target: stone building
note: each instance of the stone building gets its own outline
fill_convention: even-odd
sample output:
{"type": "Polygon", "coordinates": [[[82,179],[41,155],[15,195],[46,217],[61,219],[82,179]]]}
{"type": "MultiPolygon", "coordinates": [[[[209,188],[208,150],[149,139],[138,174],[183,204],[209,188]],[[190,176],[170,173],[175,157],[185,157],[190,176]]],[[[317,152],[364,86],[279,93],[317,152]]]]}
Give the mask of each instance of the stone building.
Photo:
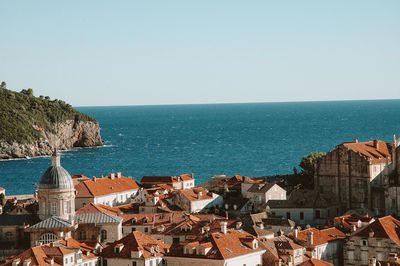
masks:
{"type": "Polygon", "coordinates": [[[343,210],[366,208],[374,210],[376,214],[384,214],[385,211],[384,186],[388,184],[388,177],[391,170],[392,154],[393,144],[378,140],[359,143],[357,139],[352,142],[346,142],[339,145],[332,151],[323,156],[316,170],[314,183],[315,189],[326,195],[339,201],[343,210]]]}
{"type": "Polygon", "coordinates": [[[400,236],[399,231],[400,225],[400,221],[397,220],[390,216],[384,216],[386,217],[379,218],[372,223],[362,229],[349,237],[348,241],[346,241],[343,248],[344,260],[344,265],[368,265],[370,259],[375,259],[378,261],[383,261],[390,257],[391,252],[392,253],[400,254],[400,236]]]}
{"type": "Polygon", "coordinates": [[[38,216],[42,221],[24,230],[30,233],[30,238],[31,246],[33,246],[50,243],[58,240],[70,238],[72,237],[72,232],[76,229],[77,225],[74,223],[75,213],[75,190],[71,176],[60,164],[60,156],[55,150],[52,156],[52,164],[43,175],[39,184],[37,195],[39,202],[38,216]]]}

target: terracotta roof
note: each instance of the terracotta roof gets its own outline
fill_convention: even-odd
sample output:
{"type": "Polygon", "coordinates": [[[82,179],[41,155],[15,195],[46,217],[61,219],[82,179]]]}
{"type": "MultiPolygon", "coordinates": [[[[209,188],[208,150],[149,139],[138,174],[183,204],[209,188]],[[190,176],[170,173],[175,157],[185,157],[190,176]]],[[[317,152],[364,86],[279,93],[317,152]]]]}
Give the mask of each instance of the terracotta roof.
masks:
{"type": "Polygon", "coordinates": [[[0,186],[0,190],[5,190],[5,188],[1,187],[0,186]]]}
{"type": "Polygon", "coordinates": [[[249,244],[256,240],[255,237],[244,231],[243,230],[227,229],[226,235],[221,232],[215,232],[208,235],[200,235],[190,239],[185,240],[178,244],[172,245],[170,252],[167,256],[190,257],[196,258],[215,259],[227,259],[239,256],[256,252],[263,251],[263,250],[259,245],[255,249],[249,244]],[[204,255],[196,254],[185,254],[183,247],[190,245],[194,247],[202,245],[212,248],[204,255]]]}
{"type": "MultiPolygon", "coordinates": [[[[314,246],[318,246],[338,239],[342,239],[346,237],[346,234],[334,227],[329,228],[320,230],[315,228],[312,228],[304,230],[298,232],[298,240],[304,243],[308,243],[308,237],[307,239],[308,232],[312,232],[313,234],[313,244],[314,246]]],[[[294,232],[293,232],[288,235],[292,238],[294,238],[294,232]]]]}
{"type": "Polygon", "coordinates": [[[265,193],[269,191],[275,184],[271,183],[263,184],[264,183],[260,183],[258,184],[253,184],[248,190],[248,192],[255,193],[265,193]]]}
{"type": "Polygon", "coordinates": [[[300,266],[334,266],[334,265],[328,262],[314,258],[312,258],[308,260],[297,265],[300,266]]]}
{"type": "MultiPolygon", "coordinates": [[[[41,245],[43,246],[38,246],[28,249],[21,253],[15,256],[4,264],[2,265],[12,265],[13,261],[18,261],[22,262],[20,265],[25,261],[31,261],[31,265],[43,265],[47,266],[50,265],[51,258],[57,257],[61,257],[64,255],[74,253],[74,251],[61,247],[52,247],[48,245],[41,245]]],[[[53,265],[60,265],[55,260],[53,265]]]]}
{"type": "Polygon", "coordinates": [[[104,248],[101,254],[104,258],[127,258],[131,259],[131,251],[142,251],[143,253],[141,257],[142,259],[157,256],[162,256],[166,254],[169,245],[165,244],[162,240],[157,240],[148,235],[138,231],[135,231],[121,239],[111,244],[104,248]],[[123,244],[122,249],[119,254],[115,254],[115,246],[119,244],[123,244]],[[151,251],[151,247],[153,247],[154,251],[152,255],[151,251]],[[156,249],[158,245],[158,250],[156,249]]]}
{"type": "Polygon", "coordinates": [[[76,214],[87,213],[107,213],[111,215],[118,215],[118,211],[114,210],[111,208],[107,206],[99,204],[89,203],[89,204],[81,208],[76,211],[76,214]]]}
{"type": "Polygon", "coordinates": [[[191,175],[185,174],[184,175],[176,176],[143,176],[140,182],[142,184],[171,184],[175,182],[179,182],[183,180],[184,181],[193,180],[193,178],[191,175]]]}
{"type": "Polygon", "coordinates": [[[388,162],[391,162],[391,149],[390,144],[380,140],[372,140],[374,141],[362,142],[351,142],[343,143],[344,146],[353,151],[359,153],[363,156],[371,160],[371,163],[385,163],[388,159],[388,162]]]}
{"type": "Polygon", "coordinates": [[[60,244],[64,245],[65,247],[72,248],[78,248],[85,252],[94,252],[96,249],[100,244],[96,241],[79,241],[72,238],[70,238],[66,240],[60,240],[59,243],[60,244]]]}
{"type": "Polygon", "coordinates": [[[129,178],[123,176],[119,177],[115,176],[113,180],[109,177],[95,178],[81,182],[75,186],[77,193],[76,197],[93,197],[106,195],[121,192],[134,190],[140,188],[136,181],[129,178]]]}
{"type": "Polygon", "coordinates": [[[373,237],[376,238],[387,238],[392,240],[398,245],[400,245],[400,221],[395,219],[391,216],[384,216],[386,217],[379,218],[372,223],[362,229],[358,232],[354,234],[356,236],[369,238],[370,232],[373,232],[373,237]]]}
{"type": "Polygon", "coordinates": [[[177,192],[180,193],[190,201],[194,201],[201,200],[210,199],[214,198],[210,194],[205,188],[201,187],[195,187],[195,188],[180,190],[177,192]]]}
{"type": "Polygon", "coordinates": [[[245,182],[248,183],[263,183],[266,181],[262,180],[254,180],[251,178],[246,176],[234,175],[234,176],[220,180],[213,184],[213,187],[223,187],[227,186],[229,187],[236,186],[240,186],[242,182],[243,183],[245,182]]]}
{"type": "Polygon", "coordinates": [[[374,218],[365,216],[360,216],[353,214],[349,214],[351,215],[345,215],[337,217],[334,218],[334,222],[335,226],[342,226],[348,230],[352,230],[353,229],[353,225],[356,225],[356,229],[358,230],[360,229],[357,225],[359,221],[363,224],[368,224],[373,222],[374,220],[374,218]]]}

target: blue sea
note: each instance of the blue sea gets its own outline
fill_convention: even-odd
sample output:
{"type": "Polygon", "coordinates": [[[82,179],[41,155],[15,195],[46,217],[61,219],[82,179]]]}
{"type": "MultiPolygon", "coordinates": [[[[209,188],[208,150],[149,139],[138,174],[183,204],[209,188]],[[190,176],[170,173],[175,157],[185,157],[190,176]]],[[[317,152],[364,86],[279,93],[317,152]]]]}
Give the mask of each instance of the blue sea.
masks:
{"type": "MultiPolygon", "coordinates": [[[[80,107],[76,109],[94,117],[100,122],[101,133],[105,146],[100,148],[76,149],[62,152],[61,164],[72,174],[82,174],[90,177],[107,175],[111,172],[121,172],[125,176],[130,176],[139,181],[143,175],[177,175],[187,173],[194,173],[198,185],[213,176],[222,174],[229,175],[263,176],[292,173],[303,156],[315,151],[324,152],[334,149],[337,144],[357,138],[361,141],[380,139],[388,142],[393,140],[393,134],[400,134],[400,100],[378,100],[374,101],[297,102],[284,103],[213,104],[193,105],[141,106],[97,107],[80,107]]],[[[0,161],[0,186],[7,188],[7,194],[28,194],[33,193],[42,175],[51,163],[49,156],[40,158],[0,161]]]]}

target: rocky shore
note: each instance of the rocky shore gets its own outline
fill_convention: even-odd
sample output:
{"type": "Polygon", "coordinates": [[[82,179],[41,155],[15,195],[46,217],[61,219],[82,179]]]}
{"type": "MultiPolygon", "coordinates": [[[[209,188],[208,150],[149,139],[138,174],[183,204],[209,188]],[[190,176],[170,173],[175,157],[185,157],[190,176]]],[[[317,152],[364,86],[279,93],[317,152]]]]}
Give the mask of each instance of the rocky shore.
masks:
{"type": "Polygon", "coordinates": [[[15,142],[11,143],[0,140],[0,159],[23,158],[50,155],[55,148],[62,150],[70,149],[76,147],[94,147],[103,145],[100,134],[100,128],[98,122],[88,121],[82,121],[76,122],[73,120],[67,120],[64,122],[54,124],[54,133],[51,133],[41,128],[36,127],[35,129],[41,131],[43,137],[39,140],[29,144],[24,144],[15,142]]]}

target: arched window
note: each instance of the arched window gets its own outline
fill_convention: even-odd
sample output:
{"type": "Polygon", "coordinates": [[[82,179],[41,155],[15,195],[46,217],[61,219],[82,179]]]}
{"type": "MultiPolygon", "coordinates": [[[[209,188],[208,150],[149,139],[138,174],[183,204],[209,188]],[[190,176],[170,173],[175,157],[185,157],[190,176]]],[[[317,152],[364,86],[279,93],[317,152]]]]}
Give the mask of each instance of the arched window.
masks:
{"type": "Polygon", "coordinates": [[[46,244],[54,242],[60,239],[55,235],[51,233],[47,233],[45,234],[44,234],[40,237],[38,242],[40,243],[38,244],[46,244]]]}
{"type": "Polygon", "coordinates": [[[101,242],[105,241],[107,238],[107,231],[105,230],[101,230],[101,242]]]}

